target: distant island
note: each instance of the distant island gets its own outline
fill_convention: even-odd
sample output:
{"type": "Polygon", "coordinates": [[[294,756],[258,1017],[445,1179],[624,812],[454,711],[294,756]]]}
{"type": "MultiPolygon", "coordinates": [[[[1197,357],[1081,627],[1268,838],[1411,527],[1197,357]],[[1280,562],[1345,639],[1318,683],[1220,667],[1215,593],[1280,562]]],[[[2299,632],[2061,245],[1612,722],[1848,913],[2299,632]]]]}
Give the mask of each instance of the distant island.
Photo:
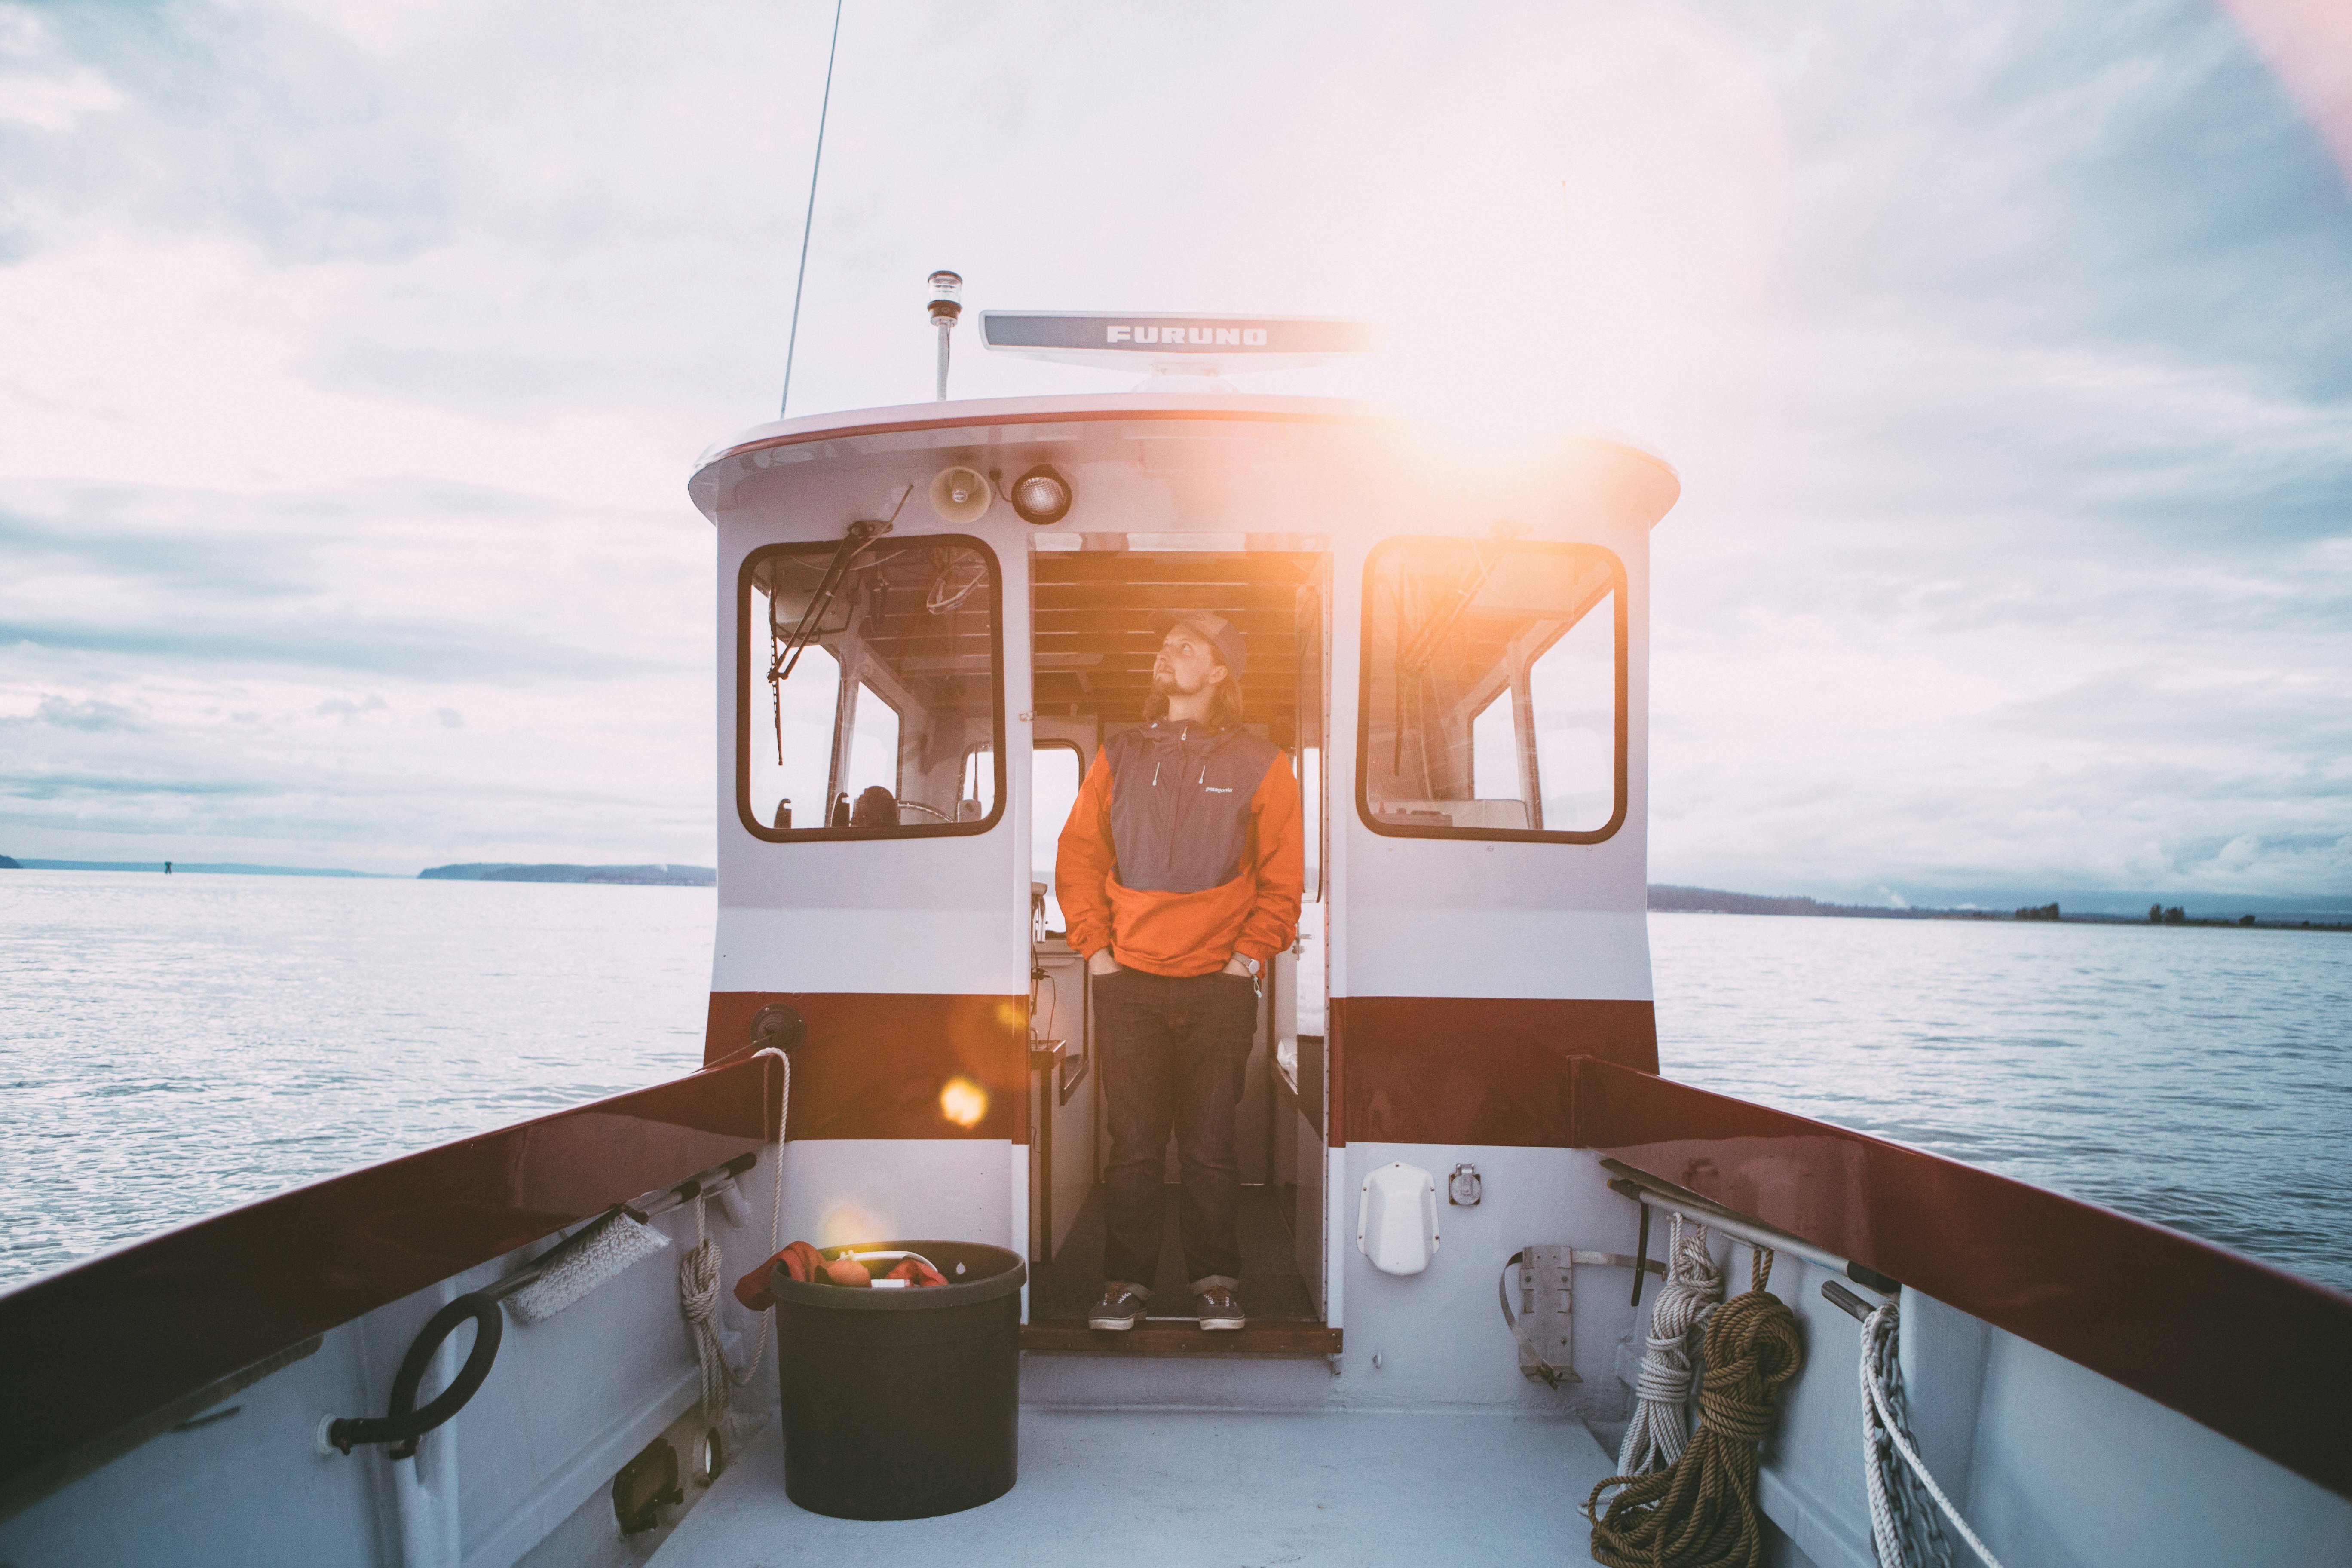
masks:
{"type": "Polygon", "coordinates": [[[1898,920],[1949,920],[2249,928],[2339,931],[2352,930],[2352,922],[2339,916],[2316,920],[2273,914],[2265,918],[2250,911],[2232,916],[2192,916],[2180,905],[2151,904],[2145,916],[2110,912],[2063,913],[2058,901],[2006,910],[1979,908],[1855,905],[1823,902],[1810,898],[1758,895],[1683,886],[1652,884],[1648,889],[1648,908],[1654,911],[1898,920]]]}
{"type": "Polygon", "coordinates": [[[677,865],[594,866],[553,864],[467,863],[431,868],[418,873],[419,879],[555,883],[581,883],[708,887],[716,885],[716,868],[677,865]]]}
{"type": "Polygon", "coordinates": [[[0,869],[16,869],[25,868],[19,862],[5,855],[0,855],[0,869]]]}

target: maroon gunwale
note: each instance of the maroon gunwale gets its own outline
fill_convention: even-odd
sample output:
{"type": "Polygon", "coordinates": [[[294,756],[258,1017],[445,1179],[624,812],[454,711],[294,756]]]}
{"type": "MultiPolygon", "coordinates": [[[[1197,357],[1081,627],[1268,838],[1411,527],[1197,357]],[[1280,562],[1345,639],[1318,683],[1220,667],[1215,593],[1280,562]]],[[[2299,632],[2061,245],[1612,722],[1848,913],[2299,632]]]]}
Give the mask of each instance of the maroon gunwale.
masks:
{"type": "Polygon", "coordinates": [[[1589,1058],[1575,1059],[1571,1090],[1577,1142],[1902,1282],[2138,1392],[2344,1497],[2352,1489],[2352,1297],[2179,1232],[1943,1157],[1589,1058]]]}
{"type": "Polygon", "coordinates": [[[773,1137],[774,1073],[764,1059],[707,1070],[344,1173],[206,1217],[40,1278],[0,1298],[0,1343],[16,1348],[0,1373],[0,1498],[17,1503],[136,1443],[142,1420],[335,1327],[604,1209],[737,1156],[773,1137]]]}

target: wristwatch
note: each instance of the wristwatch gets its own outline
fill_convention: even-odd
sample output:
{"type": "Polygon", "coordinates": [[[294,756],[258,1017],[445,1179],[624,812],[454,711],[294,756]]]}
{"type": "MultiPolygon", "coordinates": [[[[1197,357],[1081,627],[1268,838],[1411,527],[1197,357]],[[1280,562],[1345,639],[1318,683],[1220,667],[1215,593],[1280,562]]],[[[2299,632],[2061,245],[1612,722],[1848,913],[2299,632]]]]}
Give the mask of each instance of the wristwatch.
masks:
{"type": "Polygon", "coordinates": [[[1258,959],[1236,952],[1233,956],[1244,965],[1247,975],[1255,981],[1260,977],[1262,973],[1262,963],[1258,959]]]}

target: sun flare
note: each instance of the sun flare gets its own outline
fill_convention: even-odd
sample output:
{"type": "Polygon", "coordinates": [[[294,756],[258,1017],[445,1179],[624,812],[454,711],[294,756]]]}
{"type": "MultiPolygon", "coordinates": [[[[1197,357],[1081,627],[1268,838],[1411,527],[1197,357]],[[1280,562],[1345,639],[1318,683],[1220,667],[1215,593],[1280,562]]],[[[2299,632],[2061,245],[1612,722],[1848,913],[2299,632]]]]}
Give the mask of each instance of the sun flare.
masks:
{"type": "Polygon", "coordinates": [[[977,1125],[985,1115],[989,1106],[989,1097],[985,1090],[967,1078],[958,1076],[948,1080],[940,1096],[940,1112],[950,1121],[961,1127],[968,1129],[977,1125]]]}

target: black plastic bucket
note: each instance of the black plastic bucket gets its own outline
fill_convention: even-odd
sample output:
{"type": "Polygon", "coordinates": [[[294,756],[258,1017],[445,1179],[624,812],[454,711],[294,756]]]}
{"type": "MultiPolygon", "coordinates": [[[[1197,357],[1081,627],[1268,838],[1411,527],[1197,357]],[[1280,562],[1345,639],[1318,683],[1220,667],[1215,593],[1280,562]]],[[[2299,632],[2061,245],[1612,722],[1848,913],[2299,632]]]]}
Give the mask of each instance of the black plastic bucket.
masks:
{"type": "MultiPolygon", "coordinates": [[[[910,1251],[930,1260],[950,1281],[944,1287],[870,1289],[793,1281],[781,1267],[772,1269],[786,1494],[803,1509],[834,1517],[877,1521],[931,1517],[975,1507],[1004,1494],[1016,1482],[1020,1289],[1027,1279],[1024,1261],[1009,1249],[972,1243],[917,1240],[874,1243],[825,1253],[910,1251]]],[[[891,1263],[877,1262],[868,1272],[886,1273],[891,1263]]]]}

